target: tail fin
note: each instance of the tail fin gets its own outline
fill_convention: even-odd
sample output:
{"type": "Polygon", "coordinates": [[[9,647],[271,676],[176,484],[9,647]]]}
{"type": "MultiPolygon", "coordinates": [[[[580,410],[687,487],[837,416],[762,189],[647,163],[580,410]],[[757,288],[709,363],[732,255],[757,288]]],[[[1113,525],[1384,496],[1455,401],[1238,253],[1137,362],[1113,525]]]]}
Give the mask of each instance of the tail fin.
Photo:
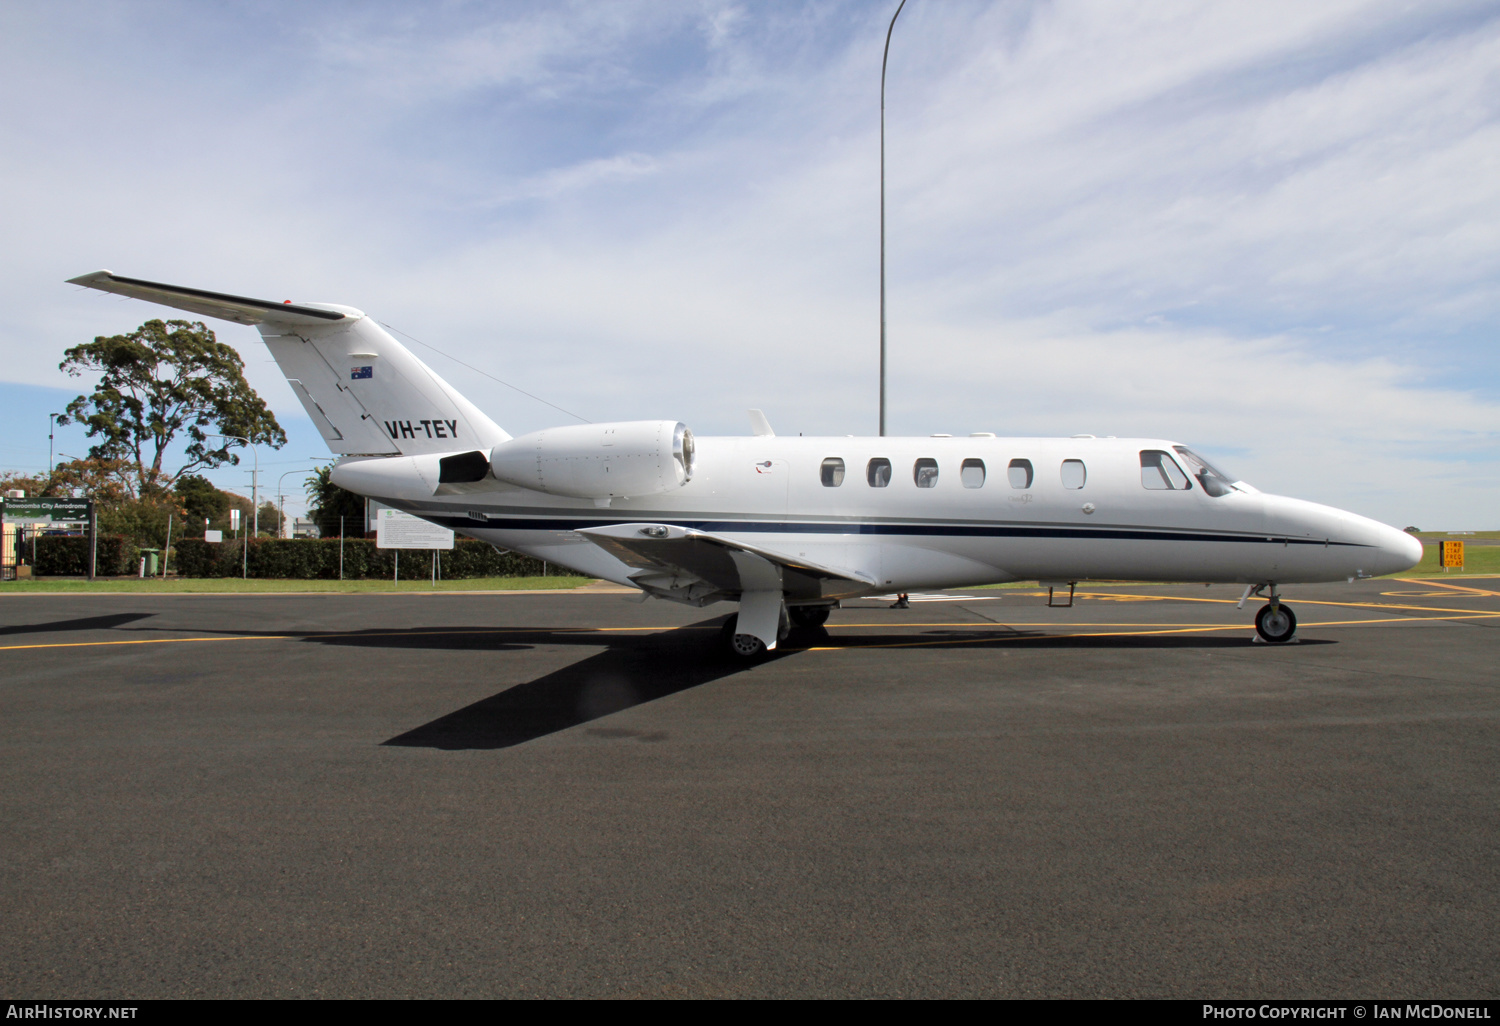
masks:
{"type": "Polygon", "coordinates": [[[283,304],[121,277],[103,270],[69,280],[73,284],[147,300],[199,314],[255,325],[303,406],[333,452],[346,455],[410,455],[490,448],[511,437],[369,317],[354,308],[329,304],[283,304]]]}

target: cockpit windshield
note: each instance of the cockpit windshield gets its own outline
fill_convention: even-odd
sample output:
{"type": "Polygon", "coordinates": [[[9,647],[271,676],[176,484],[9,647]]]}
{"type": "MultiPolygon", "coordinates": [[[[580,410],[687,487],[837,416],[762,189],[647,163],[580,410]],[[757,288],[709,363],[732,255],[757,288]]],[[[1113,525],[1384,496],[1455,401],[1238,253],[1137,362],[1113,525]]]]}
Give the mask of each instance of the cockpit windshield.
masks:
{"type": "Polygon", "coordinates": [[[1243,490],[1236,487],[1236,479],[1216,468],[1200,456],[1183,446],[1177,445],[1172,447],[1188,466],[1193,476],[1197,480],[1208,495],[1215,497],[1224,496],[1235,490],[1243,490]]]}

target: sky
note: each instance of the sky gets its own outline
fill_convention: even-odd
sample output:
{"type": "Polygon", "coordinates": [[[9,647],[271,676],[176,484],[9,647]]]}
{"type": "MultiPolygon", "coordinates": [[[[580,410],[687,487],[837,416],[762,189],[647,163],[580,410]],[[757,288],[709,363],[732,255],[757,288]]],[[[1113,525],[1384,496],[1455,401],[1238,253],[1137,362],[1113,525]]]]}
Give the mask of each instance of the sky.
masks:
{"type": "MultiPolygon", "coordinates": [[[[149,304],[77,290],[64,280],[94,270],[270,299],[349,303],[422,343],[412,349],[514,435],[575,420],[682,419],[699,435],[750,433],[746,408],[762,408],[779,434],[873,434],[877,427],[880,66],[893,0],[410,3],[70,3],[0,4],[0,470],[40,470],[47,462],[47,417],[84,389],[57,370],[64,348],[171,314],[149,304]]],[[[1195,446],[1256,486],[1431,530],[1500,528],[1500,4],[1464,2],[999,2],[910,0],[893,30],[887,81],[888,433],[1164,436],[1195,446]]],[[[252,328],[214,322],[292,438],[284,449],[260,451],[263,491],[278,474],[296,512],[301,472],[327,452],[252,328]]],[[[82,455],[82,429],[59,427],[53,451],[82,455]]],[[[243,467],[210,474],[221,486],[246,490],[243,467]]]]}

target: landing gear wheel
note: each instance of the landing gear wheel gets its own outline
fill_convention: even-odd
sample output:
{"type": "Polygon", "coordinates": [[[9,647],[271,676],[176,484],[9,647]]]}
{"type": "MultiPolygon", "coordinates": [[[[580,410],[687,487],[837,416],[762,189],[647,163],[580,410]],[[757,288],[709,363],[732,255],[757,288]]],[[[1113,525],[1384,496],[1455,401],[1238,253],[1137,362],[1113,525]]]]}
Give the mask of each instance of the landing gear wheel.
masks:
{"type": "Polygon", "coordinates": [[[728,619],[721,629],[721,638],[728,653],[740,660],[749,661],[764,657],[768,653],[765,644],[758,638],[749,634],[737,633],[738,613],[728,619]]]}
{"type": "Polygon", "coordinates": [[[1284,643],[1292,639],[1296,631],[1297,621],[1294,613],[1287,605],[1278,603],[1274,606],[1269,604],[1259,610],[1255,619],[1255,628],[1261,639],[1272,644],[1284,643]]]}
{"type": "Polygon", "coordinates": [[[791,607],[789,611],[792,622],[796,627],[809,628],[819,627],[825,624],[830,615],[832,607],[827,605],[819,605],[817,606],[801,606],[791,607]]]}

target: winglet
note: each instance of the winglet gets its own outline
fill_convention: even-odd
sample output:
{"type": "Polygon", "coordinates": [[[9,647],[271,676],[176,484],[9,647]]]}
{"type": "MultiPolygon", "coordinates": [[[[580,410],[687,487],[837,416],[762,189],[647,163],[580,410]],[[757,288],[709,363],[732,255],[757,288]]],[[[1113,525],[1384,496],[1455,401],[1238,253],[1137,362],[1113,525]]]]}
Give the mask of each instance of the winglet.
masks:
{"type": "Polygon", "coordinates": [[[753,435],[759,437],[774,437],[775,434],[763,412],[759,409],[748,410],[753,435]]]}

